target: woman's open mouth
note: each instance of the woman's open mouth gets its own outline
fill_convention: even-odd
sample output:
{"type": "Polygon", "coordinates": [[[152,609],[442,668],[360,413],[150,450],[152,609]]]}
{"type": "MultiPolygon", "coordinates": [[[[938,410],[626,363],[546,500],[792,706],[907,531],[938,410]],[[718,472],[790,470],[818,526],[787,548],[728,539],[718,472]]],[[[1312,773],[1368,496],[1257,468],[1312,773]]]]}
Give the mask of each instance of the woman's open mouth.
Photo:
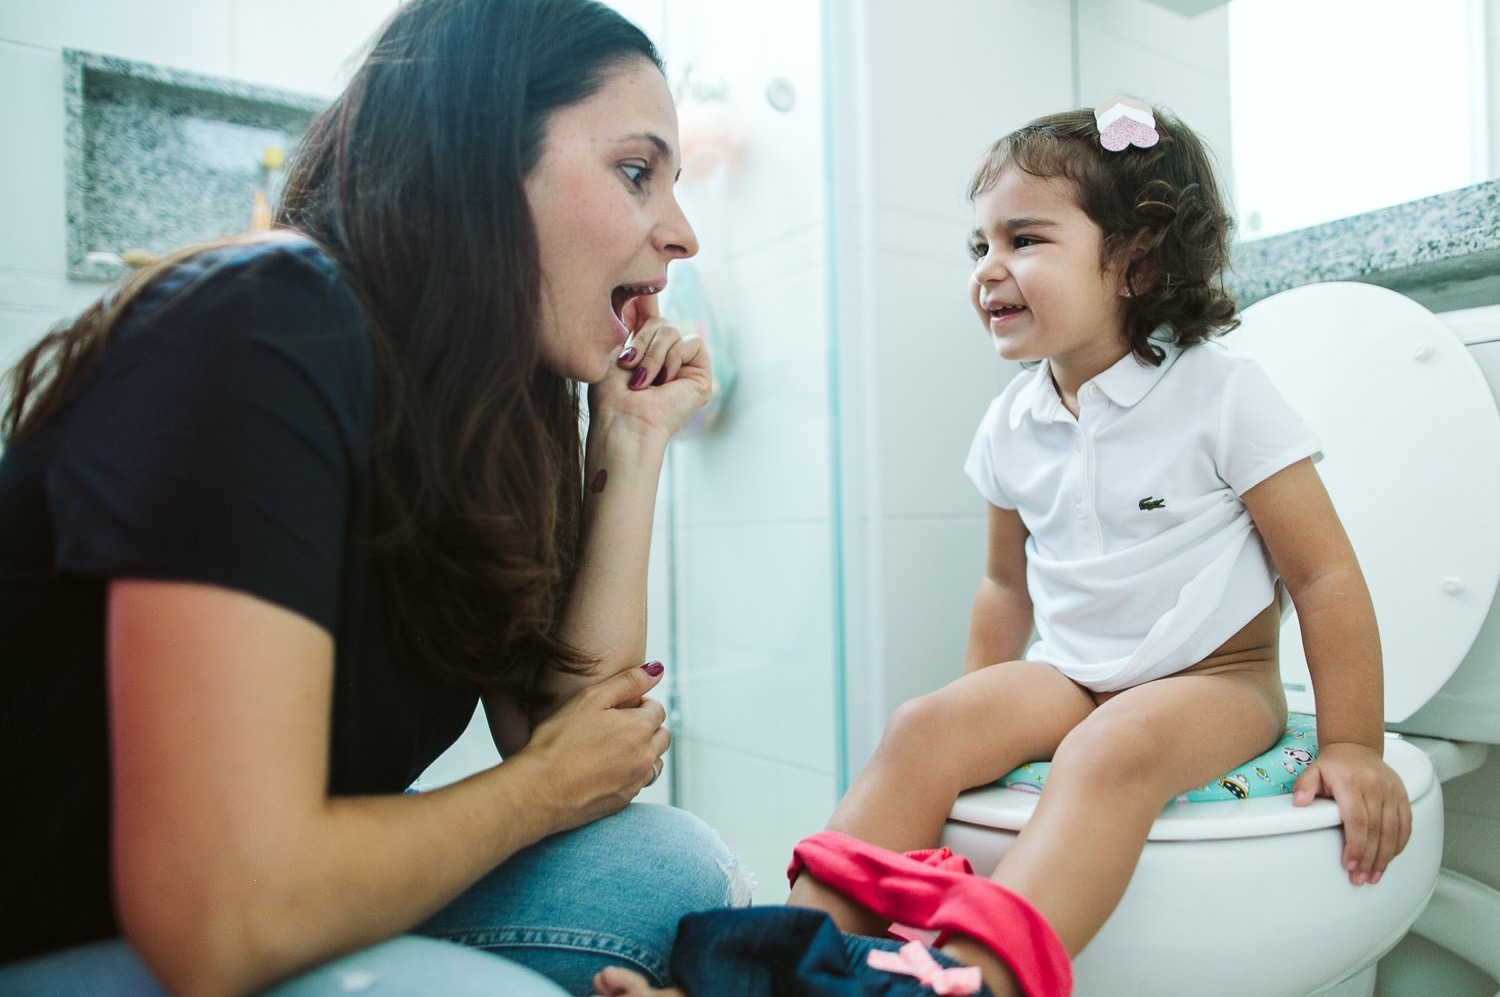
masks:
{"type": "Polygon", "coordinates": [[[666,281],[648,284],[625,284],[617,286],[611,294],[611,307],[616,326],[616,331],[622,345],[633,332],[627,325],[624,318],[624,311],[627,304],[635,298],[659,293],[666,287],[666,281]]]}

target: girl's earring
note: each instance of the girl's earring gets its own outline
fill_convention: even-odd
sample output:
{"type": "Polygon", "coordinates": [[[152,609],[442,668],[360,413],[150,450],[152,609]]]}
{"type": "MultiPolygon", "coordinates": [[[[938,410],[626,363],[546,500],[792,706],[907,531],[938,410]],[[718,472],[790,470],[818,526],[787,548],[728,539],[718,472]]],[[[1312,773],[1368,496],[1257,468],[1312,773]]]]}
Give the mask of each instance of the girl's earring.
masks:
{"type": "Polygon", "coordinates": [[[1127,285],[1123,290],[1123,296],[1127,298],[1133,297],[1133,292],[1131,288],[1127,285]]]}

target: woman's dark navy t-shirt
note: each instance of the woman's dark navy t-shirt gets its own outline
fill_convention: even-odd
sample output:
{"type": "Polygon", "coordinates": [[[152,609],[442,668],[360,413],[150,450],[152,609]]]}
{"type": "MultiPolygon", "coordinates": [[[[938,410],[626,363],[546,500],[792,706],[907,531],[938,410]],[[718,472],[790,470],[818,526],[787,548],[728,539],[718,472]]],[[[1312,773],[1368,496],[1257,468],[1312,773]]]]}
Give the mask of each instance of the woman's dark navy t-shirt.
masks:
{"type": "Polygon", "coordinates": [[[70,403],[0,459],[0,737],[10,768],[0,846],[0,963],[118,932],[110,898],[108,831],[110,793],[105,699],[104,612],[107,579],[140,578],[203,582],[247,592],[305,616],[333,635],[335,651],[329,790],[336,795],[402,791],[462,731],[477,701],[476,688],[434,679],[399,661],[388,637],[383,591],[367,548],[371,509],[370,442],[375,402],[371,349],[356,299],[331,260],[305,239],[289,239],[211,251],[176,267],[132,305],[70,403]]]}

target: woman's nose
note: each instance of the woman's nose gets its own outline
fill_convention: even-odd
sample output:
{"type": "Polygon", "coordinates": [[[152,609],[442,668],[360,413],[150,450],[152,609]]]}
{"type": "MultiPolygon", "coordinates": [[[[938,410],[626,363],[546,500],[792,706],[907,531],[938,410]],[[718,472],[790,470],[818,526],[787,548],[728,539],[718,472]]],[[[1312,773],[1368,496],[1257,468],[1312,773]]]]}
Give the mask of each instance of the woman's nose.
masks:
{"type": "Polygon", "coordinates": [[[671,258],[689,258],[697,254],[699,246],[696,234],[678,202],[673,198],[666,216],[657,227],[657,242],[659,250],[671,258]]]}

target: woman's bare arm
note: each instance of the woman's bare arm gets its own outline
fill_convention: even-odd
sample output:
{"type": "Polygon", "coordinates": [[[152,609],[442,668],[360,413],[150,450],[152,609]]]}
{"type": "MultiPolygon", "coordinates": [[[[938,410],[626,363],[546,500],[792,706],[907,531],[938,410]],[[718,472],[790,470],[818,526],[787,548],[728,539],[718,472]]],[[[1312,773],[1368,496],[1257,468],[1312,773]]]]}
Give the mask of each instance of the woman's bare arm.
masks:
{"type": "Polygon", "coordinates": [[[268,985],[311,965],[408,930],[514,852],[547,835],[623,807],[649,776],[662,739],[660,708],[614,709],[640,700],[656,681],[639,669],[589,690],[536,730],[527,748],[508,762],[439,791],[411,796],[331,797],[327,794],[333,651],[330,635],[303,617],[244,593],[205,585],[151,581],[114,581],[109,587],[107,648],[113,781],[112,849],[116,902],[125,935],[170,991],[194,994],[238,993],[268,985]]]}

